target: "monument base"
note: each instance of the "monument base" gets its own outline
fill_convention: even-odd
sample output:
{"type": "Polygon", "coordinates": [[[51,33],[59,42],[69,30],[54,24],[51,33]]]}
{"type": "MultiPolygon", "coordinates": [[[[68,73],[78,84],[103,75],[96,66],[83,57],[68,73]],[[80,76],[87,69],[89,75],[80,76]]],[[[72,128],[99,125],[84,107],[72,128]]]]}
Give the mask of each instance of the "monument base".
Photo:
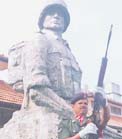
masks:
{"type": "Polygon", "coordinates": [[[12,118],[0,131],[0,138],[3,139],[58,139],[58,126],[60,122],[60,117],[58,113],[52,112],[48,112],[48,110],[44,108],[38,108],[34,110],[21,110],[14,113],[12,118]]]}
{"type": "Polygon", "coordinates": [[[0,128],[0,138],[3,139],[58,139],[58,126],[60,123],[62,119],[67,117],[71,118],[73,114],[71,110],[71,107],[61,98],[54,94],[51,94],[54,100],[54,97],[56,101],[49,101],[50,99],[50,96],[48,100],[50,103],[51,107],[41,106],[37,106],[33,108],[29,109],[23,109],[19,111],[17,111],[13,113],[13,117],[7,122],[1,130],[0,128]],[[54,105],[53,106],[53,102],[56,104],[54,105]]]}

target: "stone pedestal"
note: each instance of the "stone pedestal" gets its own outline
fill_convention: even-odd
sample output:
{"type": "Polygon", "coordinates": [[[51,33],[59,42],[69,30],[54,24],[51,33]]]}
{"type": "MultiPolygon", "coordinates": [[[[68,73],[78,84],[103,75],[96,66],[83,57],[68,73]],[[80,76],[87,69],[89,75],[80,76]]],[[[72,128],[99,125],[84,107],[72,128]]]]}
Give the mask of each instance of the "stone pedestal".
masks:
{"type": "MultiPolygon", "coordinates": [[[[51,107],[47,106],[37,106],[30,109],[23,109],[19,111],[14,112],[13,115],[12,119],[7,123],[6,123],[2,129],[0,129],[0,138],[3,139],[58,139],[58,128],[62,118],[71,117],[73,113],[72,112],[70,106],[61,98],[54,94],[52,94],[52,97],[56,99],[58,101],[51,101],[56,103],[55,104],[56,105],[51,105],[51,107]]],[[[53,103],[50,102],[50,104],[54,104],[53,103]]],[[[48,100],[49,102],[49,99],[48,100]]]]}
{"type": "Polygon", "coordinates": [[[3,139],[58,139],[58,126],[60,122],[60,117],[59,113],[53,112],[52,112],[46,108],[39,107],[39,108],[32,110],[21,110],[14,113],[12,118],[0,131],[0,138],[3,139]]]}

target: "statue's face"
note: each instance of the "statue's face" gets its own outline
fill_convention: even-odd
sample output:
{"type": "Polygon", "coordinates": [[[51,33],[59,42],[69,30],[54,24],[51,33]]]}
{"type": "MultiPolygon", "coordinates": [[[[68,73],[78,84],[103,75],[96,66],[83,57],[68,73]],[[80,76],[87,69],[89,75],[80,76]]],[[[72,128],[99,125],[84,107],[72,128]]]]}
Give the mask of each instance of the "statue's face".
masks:
{"type": "Polygon", "coordinates": [[[47,11],[45,16],[43,24],[43,28],[50,29],[51,30],[63,32],[64,28],[64,17],[63,12],[59,9],[51,9],[47,11]]]}

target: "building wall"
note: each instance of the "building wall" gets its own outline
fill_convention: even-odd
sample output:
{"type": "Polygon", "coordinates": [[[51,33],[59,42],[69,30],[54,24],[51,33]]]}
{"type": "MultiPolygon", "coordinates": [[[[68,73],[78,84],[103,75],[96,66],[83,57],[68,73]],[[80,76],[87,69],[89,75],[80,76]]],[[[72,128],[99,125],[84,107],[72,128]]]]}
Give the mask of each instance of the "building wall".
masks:
{"type": "Polygon", "coordinates": [[[0,70],[4,70],[8,68],[8,58],[3,55],[0,54],[0,70]]]}
{"type": "Polygon", "coordinates": [[[13,114],[14,110],[15,111],[17,110],[8,108],[0,107],[0,108],[0,128],[2,128],[4,124],[8,122],[11,118],[13,114]]]}
{"type": "Polygon", "coordinates": [[[7,69],[8,65],[6,62],[0,61],[0,70],[4,70],[7,69]]]}

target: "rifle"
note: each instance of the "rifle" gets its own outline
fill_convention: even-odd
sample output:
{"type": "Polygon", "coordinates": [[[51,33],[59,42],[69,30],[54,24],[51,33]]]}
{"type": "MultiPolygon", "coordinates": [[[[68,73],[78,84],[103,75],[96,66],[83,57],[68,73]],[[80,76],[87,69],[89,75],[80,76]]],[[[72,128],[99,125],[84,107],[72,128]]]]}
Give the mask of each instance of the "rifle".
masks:
{"type": "MultiPolygon", "coordinates": [[[[106,103],[106,101],[103,97],[101,93],[97,92],[96,91],[94,98],[94,102],[92,115],[87,117],[88,119],[87,123],[88,121],[89,123],[89,120],[96,124],[97,127],[99,127],[100,119],[99,110],[100,112],[101,107],[104,107],[106,103]]],[[[107,64],[107,54],[110,41],[112,32],[112,28],[113,26],[112,24],[109,32],[108,40],[107,45],[107,46],[106,50],[105,55],[102,59],[102,61],[99,74],[97,86],[99,87],[103,87],[103,83],[106,70],[107,64]]],[[[95,135],[97,134],[94,134],[90,133],[92,134],[87,134],[85,139],[97,139],[99,138],[99,134],[95,135]]]]}
{"type": "MultiPolygon", "coordinates": [[[[91,115],[87,117],[87,121],[86,121],[85,125],[90,122],[92,121],[95,125],[96,124],[97,127],[99,127],[100,123],[100,117],[99,112],[102,106],[103,107],[104,107],[106,103],[106,101],[103,97],[103,96],[100,92],[96,92],[94,98],[94,103],[92,115],[91,115]]],[[[107,45],[107,46],[106,50],[105,55],[102,59],[102,61],[99,74],[97,86],[99,87],[103,87],[103,83],[106,70],[107,64],[107,54],[110,41],[112,32],[112,28],[113,26],[112,24],[109,32],[108,40],[107,45]]],[[[91,134],[86,134],[85,137],[85,139],[98,139],[99,137],[99,133],[97,134],[89,133],[91,134]]]]}
{"type": "MultiPolygon", "coordinates": [[[[103,84],[106,70],[107,64],[108,58],[107,60],[107,56],[110,40],[111,38],[113,25],[111,25],[108,38],[106,51],[105,54],[105,55],[102,59],[100,70],[98,80],[97,86],[99,87],[103,87],[103,84]]],[[[103,98],[103,96],[98,92],[96,92],[94,98],[93,114],[93,120],[96,125],[100,124],[99,123],[99,118],[97,116],[97,112],[98,114],[102,106],[104,106],[106,104],[106,100],[101,98],[103,98]]]]}

